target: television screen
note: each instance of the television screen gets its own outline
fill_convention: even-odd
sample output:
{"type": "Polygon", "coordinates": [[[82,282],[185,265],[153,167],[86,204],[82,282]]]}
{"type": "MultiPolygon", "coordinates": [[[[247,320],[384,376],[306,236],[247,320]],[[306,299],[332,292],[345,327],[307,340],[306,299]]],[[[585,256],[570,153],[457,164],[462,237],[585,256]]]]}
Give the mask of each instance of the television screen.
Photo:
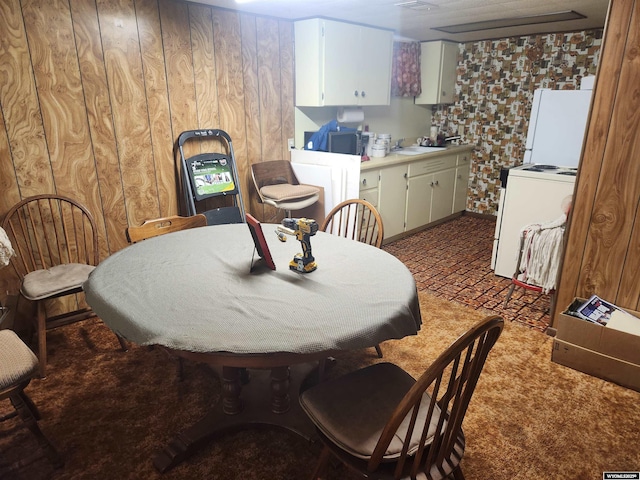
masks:
{"type": "Polygon", "coordinates": [[[196,200],[202,200],[214,196],[239,193],[235,184],[231,166],[231,161],[227,155],[214,153],[207,153],[194,156],[189,159],[190,174],[192,185],[194,189],[196,200]]]}

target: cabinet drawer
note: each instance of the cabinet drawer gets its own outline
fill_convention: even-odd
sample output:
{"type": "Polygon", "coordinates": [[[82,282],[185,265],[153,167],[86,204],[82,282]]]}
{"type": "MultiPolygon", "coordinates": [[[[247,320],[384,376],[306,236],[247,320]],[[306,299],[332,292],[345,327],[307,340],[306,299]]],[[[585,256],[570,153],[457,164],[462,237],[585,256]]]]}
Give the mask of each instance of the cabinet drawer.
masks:
{"type": "Polygon", "coordinates": [[[377,208],[378,206],[378,188],[372,188],[374,189],[361,190],[359,194],[359,198],[363,200],[365,200],[370,203],[375,207],[377,208]]]}
{"type": "Polygon", "coordinates": [[[379,172],[376,170],[369,171],[365,171],[360,173],[360,190],[363,190],[371,188],[377,188],[379,180],[379,172]]]}
{"type": "Polygon", "coordinates": [[[459,154],[457,157],[457,166],[469,165],[470,163],[470,159],[471,155],[470,152],[466,152],[468,153],[459,154]]]}
{"type": "Polygon", "coordinates": [[[449,155],[451,156],[446,156],[423,160],[409,164],[408,173],[409,178],[424,174],[430,173],[456,167],[457,155],[449,155]]]}

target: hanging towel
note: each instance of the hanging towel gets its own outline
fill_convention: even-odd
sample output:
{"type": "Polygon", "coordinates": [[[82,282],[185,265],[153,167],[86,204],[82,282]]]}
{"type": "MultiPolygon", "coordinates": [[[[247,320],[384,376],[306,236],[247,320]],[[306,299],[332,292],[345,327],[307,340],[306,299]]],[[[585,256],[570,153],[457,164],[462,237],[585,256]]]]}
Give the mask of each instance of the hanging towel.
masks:
{"type": "Polygon", "coordinates": [[[563,239],[567,216],[565,214],[551,222],[544,224],[531,224],[524,227],[520,233],[522,251],[518,268],[520,280],[528,284],[541,287],[545,294],[555,289],[562,251],[563,239]]]}
{"type": "Polygon", "coordinates": [[[0,268],[4,267],[8,265],[11,257],[15,254],[10,241],[4,229],[0,226],[0,268]]]}

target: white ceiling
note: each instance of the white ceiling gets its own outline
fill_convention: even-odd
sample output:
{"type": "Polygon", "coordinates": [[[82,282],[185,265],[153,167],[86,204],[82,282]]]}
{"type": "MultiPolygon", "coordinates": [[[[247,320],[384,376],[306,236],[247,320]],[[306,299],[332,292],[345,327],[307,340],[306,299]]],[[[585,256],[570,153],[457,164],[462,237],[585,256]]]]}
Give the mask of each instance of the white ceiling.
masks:
{"type": "Polygon", "coordinates": [[[235,0],[192,0],[197,2],[257,14],[293,20],[317,16],[325,17],[392,29],[398,36],[422,41],[426,40],[445,39],[461,42],[518,36],[541,33],[572,31],[604,27],[608,6],[608,0],[423,0],[437,7],[431,10],[416,10],[394,6],[402,0],[251,0],[239,3],[235,0]],[[460,34],[448,34],[432,28],[498,19],[513,18],[559,12],[573,10],[587,17],[583,19],[478,31],[460,34]]]}

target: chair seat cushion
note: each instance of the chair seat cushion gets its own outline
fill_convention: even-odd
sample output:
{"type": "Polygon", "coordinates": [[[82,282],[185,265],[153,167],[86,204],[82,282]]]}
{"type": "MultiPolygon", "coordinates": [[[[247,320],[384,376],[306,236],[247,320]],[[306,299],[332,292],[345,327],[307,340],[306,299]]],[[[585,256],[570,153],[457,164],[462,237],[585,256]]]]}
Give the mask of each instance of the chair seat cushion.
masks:
{"type": "MultiPolygon", "coordinates": [[[[348,453],[358,458],[367,460],[372,454],[385,425],[401,400],[415,383],[415,379],[399,367],[389,363],[379,363],[320,384],[304,392],[300,398],[300,403],[312,421],[321,432],[348,453]]],[[[426,393],[423,398],[415,429],[412,436],[408,453],[413,454],[417,450],[422,429],[417,425],[423,425],[427,414],[430,398],[426,393]]],[[[403,442],[411,411],[399,429],[396,437],[390,443],[383,459],[392,461],[400,456],[403,442]]],[[[440,413],[439,409],[433,416],[427,435],[427,445],[431,442],[440,413]]]]}
{"type": "Polygon", "coordinates": [[[29,273],[24,277],[21,288],[21,292],[24,297],[30,300],[39,300],[50,297],[55,296],[74,289],[80,288],[91,272],[96,266],[83,264],[71,263],[54,266],[53,268],[37,270],[29,273]]]}
{"type": "Polygon", "coordinates": [[[312,196],[319,193],[319,189],[315,186],[307,185],[277,184],[272,185],[265,185],[260,189],[260,193],[265,197],[276,201],[280,201],[300,199],[312,196]]]}
{"type": "Polygon", "coordinates": [[[19,384],[31,378],[38,367],[38,360],[34,353],[27,347],[14,331],[6,329],[0,331],[0,391],[19,384]]]}

